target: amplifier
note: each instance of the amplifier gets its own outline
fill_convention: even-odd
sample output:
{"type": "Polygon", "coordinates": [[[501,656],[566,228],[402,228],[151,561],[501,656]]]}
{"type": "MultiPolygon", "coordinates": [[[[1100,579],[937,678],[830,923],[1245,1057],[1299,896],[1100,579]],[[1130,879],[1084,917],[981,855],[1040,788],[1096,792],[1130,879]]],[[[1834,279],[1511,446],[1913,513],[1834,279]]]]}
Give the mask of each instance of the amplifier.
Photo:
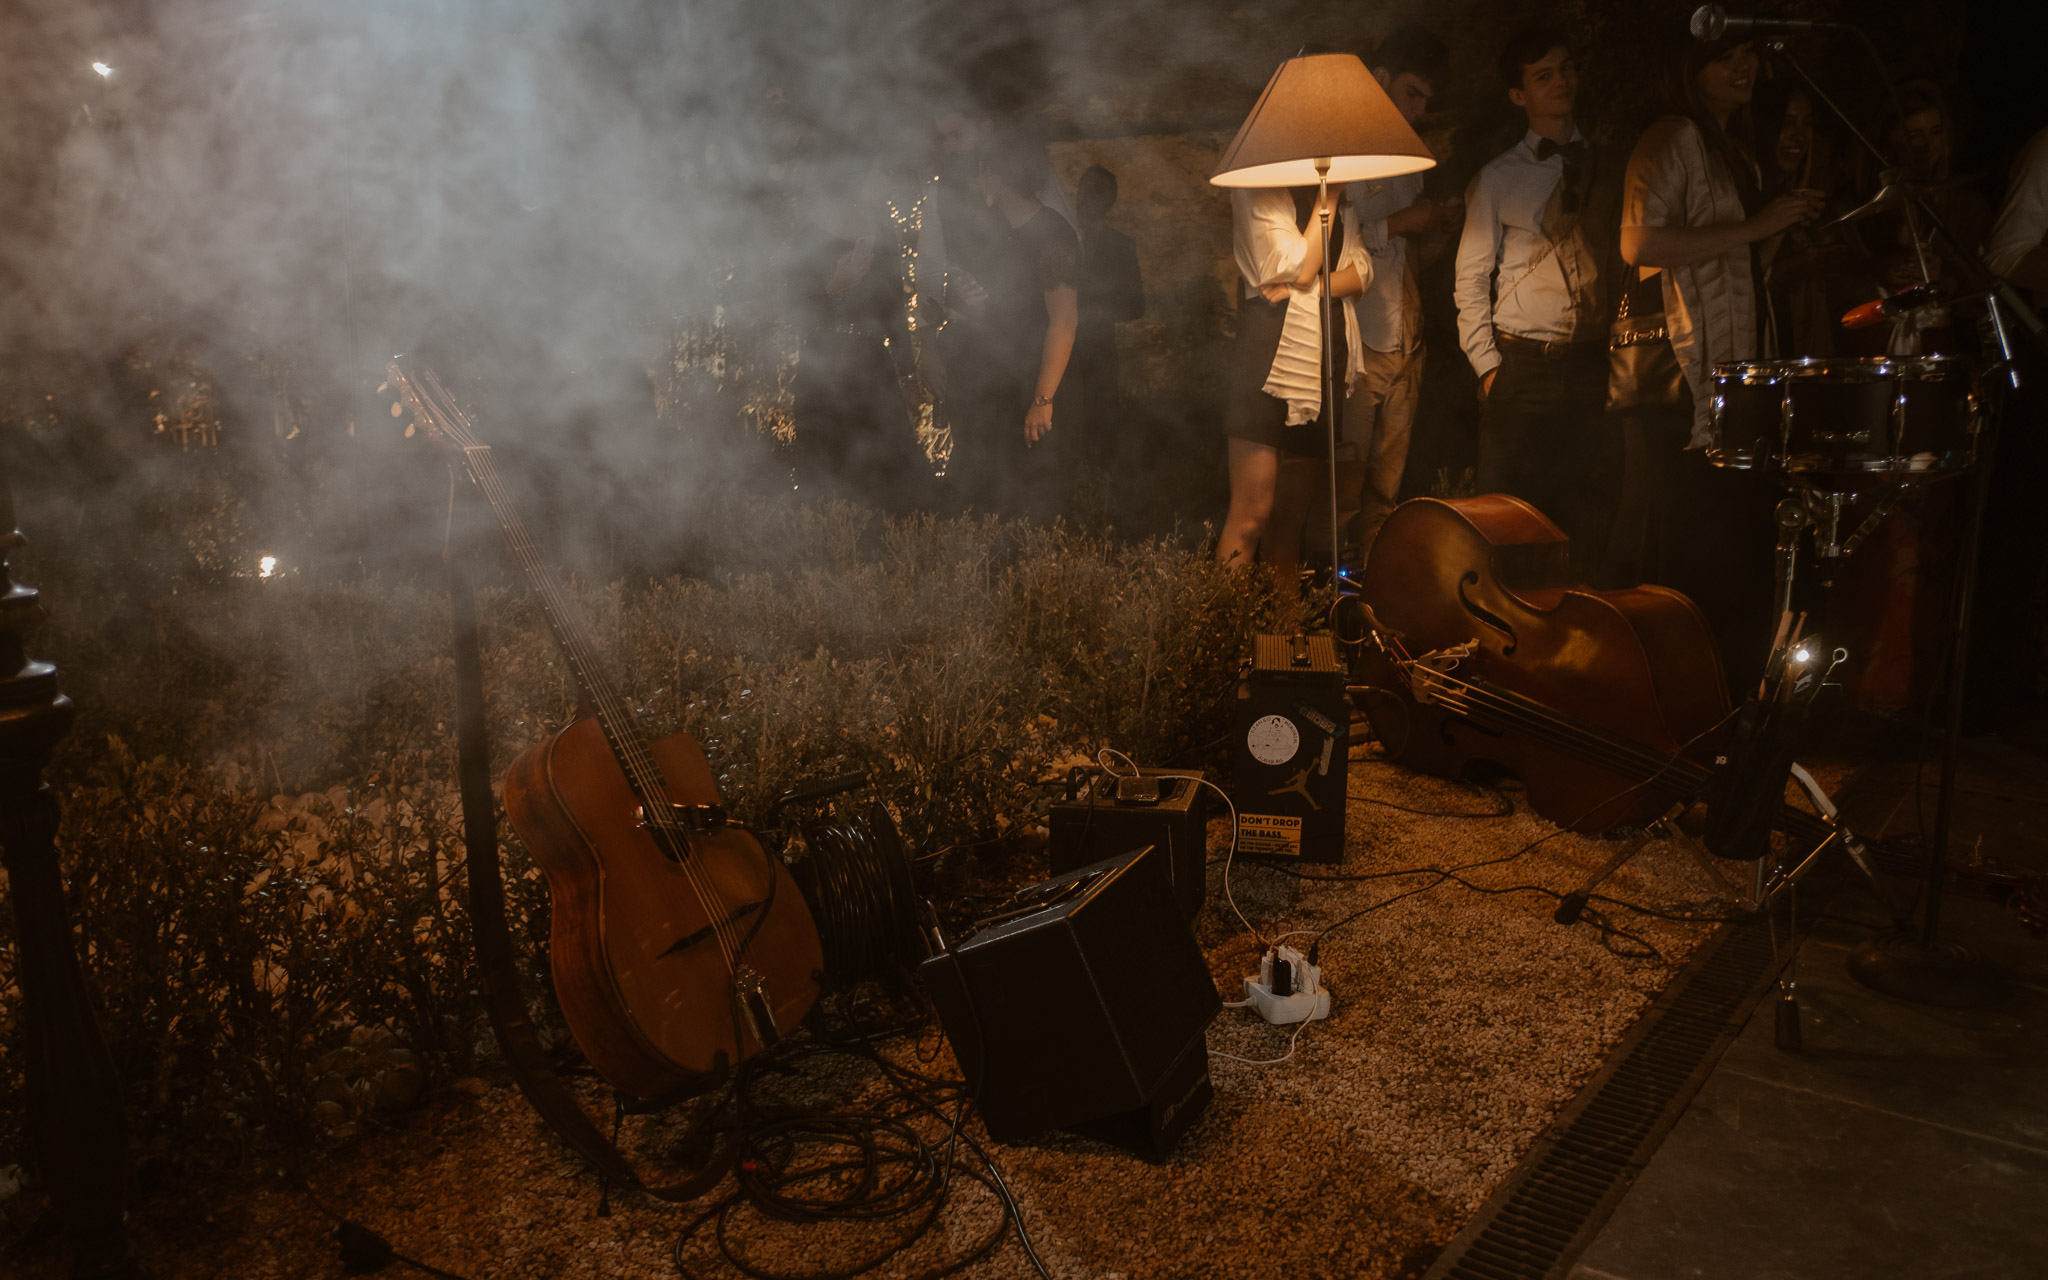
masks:
{"type": "Polygon", "coordinates": [[[1256,635],[1252,665],[1238,687],[1232,799],[1238,814],[1238,854],[1256,857],[1282,857],[1335,864],[1343,856],[1351,707],[1346,693],[1347,673],[1331,635],[1292,636],[1256,635]]]}
{"type": "Polygon", "coordinates": [[[922,963],[921,976],[992,1138],[1015,1143],[1051,1129],[1080,1129],[1102,1136],[1128,1135],[1155,1159],[1162,1159],[1211,1099],[1205,1031],[1222,1004],[1203,957],[1153,861],[1164,855],[1149,847],[1095,863],[1022,890],[957,946],[922,963]]]}
{"type": "Polygon", "coordinates": [[[1204,904],[1207,834],[1200,771],[1141,769],[1138,776],[1099,774],[1080,787],[1077,794],[1051,804],[1049,818],[1049,851],[1052,873],[1059,874],[1150,844],[1165,855],[1149,861],[1168,876],[1171,891],[1184,918],[1192,923],[1204,904]]]}

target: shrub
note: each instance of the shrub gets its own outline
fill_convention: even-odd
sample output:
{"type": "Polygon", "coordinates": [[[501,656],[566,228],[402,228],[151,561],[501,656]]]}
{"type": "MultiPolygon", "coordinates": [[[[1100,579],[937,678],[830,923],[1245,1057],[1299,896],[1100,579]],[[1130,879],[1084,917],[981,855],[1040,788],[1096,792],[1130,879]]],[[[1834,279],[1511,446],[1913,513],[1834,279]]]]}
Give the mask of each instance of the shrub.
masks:
{"type": "MultiPolygon", "coordinates": [[[[492,1049],[475,993],[452,753],[453,700],[446,589],[435,581],[269,579],[209,574],[144,598],[44,569],[54,623],[37,648],[59,662],[82,713],[54,773],[66,806],[60,842],[75,913],[142,1145],[165,1160],[238,1160],[257,1150],[345,1138],[365,1115],[407,1102],[432,1080],[468,1073],[492,1049]]],[[[1112,745],[1150,763],[1215,764],[1227,728],[1228,694],[1251,632],[1280,624],[1270,596],[1197,550],[975,518],[889,520],[839,505],[756,512],[701,550],[711,574],[569,587],[648,736],[688,730],[703,743],[730,807],[758,824],[775,794],[804,777],[865,768],[919,850],[994,840],[994,871],[1015,855],[1054,764],[1112,745]]],[[[500,586],[479,593],[494,767],[575,716],[578,698],[526,591],[500,586]]],[[[504,828],[514,934],[524,942],[534,992],[545,991],[546,895],[534,864],[504,828]]],[[[20,1059],[13,1034],[0,1042],[0,1166],[18,1160],[20,1059]]],[[[10,950],[0,954],[0,1019],[15,1009],[10,950]]]]}

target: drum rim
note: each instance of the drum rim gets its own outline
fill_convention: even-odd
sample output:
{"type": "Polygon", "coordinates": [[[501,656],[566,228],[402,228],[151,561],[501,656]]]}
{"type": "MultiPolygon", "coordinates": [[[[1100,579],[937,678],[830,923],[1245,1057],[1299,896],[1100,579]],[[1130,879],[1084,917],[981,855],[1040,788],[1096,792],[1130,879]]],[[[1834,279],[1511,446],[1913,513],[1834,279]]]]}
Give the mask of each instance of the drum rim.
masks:
{"type": "Polygon", "coordinates": [[[1919,375],[1920,380],[1945,380],[1951,377],[1968,377],[1969,362],[1961,355],[1927,354],[1913,356],[1829,357],[1803,357],[1718,363],[1713,366],[1713,379],[1753,385],[1791,378],[1860,375],[1845,380],[1884,381],[1919,375]]]}

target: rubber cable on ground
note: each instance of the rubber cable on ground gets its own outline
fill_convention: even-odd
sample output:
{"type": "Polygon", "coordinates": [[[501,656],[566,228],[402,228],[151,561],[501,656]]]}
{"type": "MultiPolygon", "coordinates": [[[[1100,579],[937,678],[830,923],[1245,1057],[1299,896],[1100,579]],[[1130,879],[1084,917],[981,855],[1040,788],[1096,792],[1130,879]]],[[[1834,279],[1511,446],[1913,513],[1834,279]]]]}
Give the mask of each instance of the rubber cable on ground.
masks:
{"type": "Polygon", "coordinates": [[[714,1252],[725,1264],[756,1280],[847,1280],[879,1267],[932,1233],[944,1213],[957,1174],[984,1186],[1002,1208],[993,1228],[962,1253],[916,1273],[916,1280],[941,1280],[991,1255],[1013,1228],[1030,1265],[1049,1280],[1049,1273],[1033,1246],[1014,1197],[985,1148],[963,1128],[969,1098],[963,1081],[934,1077],[888,1060],[875,1042],[917,1024],[898,1023],[880,1030],[863,1029],[834,1038],[821,1031],[776,1058],[781,1071],[809,1059],[834,1056],[862,1062],[882,1077],[882,1094],[854,1109],[794,1108],[767,1103],[758,1094],[766,1075],[754,1061],[743,1068],[738,1097],[740,1155],[733,1189],[703,1208],[679,1234],[672,1256],[679,1276],[693,1280],[690,1246],[709,1225],[714,1252]],[[803,1271],[776,1270],[748,1257],[742,1241],[742,1211],[749,1209],[768,1219],[794,1224],[906,1222],[893,1238],[871,1247],[852,1263],[803,1271]],[[974,1162],[962,1162],[962,1146],[974,1162]]]}

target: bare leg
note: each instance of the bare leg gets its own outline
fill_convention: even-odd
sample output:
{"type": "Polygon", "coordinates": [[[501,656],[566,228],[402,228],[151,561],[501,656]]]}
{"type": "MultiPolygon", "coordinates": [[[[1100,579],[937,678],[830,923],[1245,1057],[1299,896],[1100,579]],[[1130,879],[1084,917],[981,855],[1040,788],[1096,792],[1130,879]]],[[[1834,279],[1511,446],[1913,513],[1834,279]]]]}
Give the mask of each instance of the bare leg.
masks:
{"type": "Polygon", "coordinates": [[[1312,494],[1327,483],[1327,462],[1293,455],[1280,455],[1272,511],[1261,546],[1262,553],[1286,599],[1299,590],[1303,530],[1312,494]]]}
{"type": "Polygon", "coordinates": [[[1273,512],[1280,458],[1276,448],[1232,437],[1227,439],[1230,486],[1230,507],[1220,534],[1217,554],[1219,564],[1251,565],[1273,512]]]}

